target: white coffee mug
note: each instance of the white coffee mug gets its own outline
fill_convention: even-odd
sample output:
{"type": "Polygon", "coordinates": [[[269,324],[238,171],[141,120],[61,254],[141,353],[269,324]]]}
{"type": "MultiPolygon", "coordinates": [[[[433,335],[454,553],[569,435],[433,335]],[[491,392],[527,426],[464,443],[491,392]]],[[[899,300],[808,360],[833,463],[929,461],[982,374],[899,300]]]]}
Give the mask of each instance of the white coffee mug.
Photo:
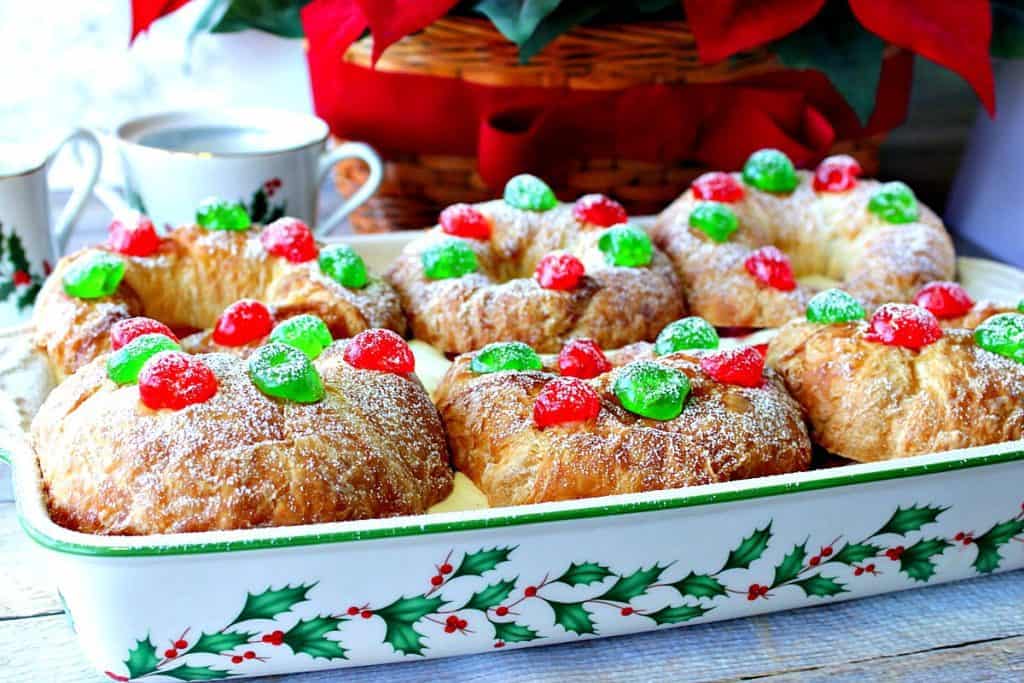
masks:
{"type": "Polygon", "coordinates": [[[92,133],[82,129],[72,131],[55,149],[44,151],[24,143],[0,140],[0,328],[27,320],[43,281],[58,257],[64,252],[72,229],[95,185],[101,166],[100,144],[92,133]],[[70,142],[79,143],[89,150],[83,163],[84,178],[73,191],[51,231],[49,193],[47,177],[50,165],[59,150],[70,142]]]}
{"type": "Polygon", "coordinates": [[[368,145],[351,141],[326,151],[329,128],[319,117],[281,110],[252,108],[168,112],[136,118],[120,125],[115,131],[124,166],[126,201],[130,207],[149,215],[155,222],[174,226],[194,222],[196,207],[209,196],[244,203],[254,223],[267,223],[286,214],[307,222],[320,237],[330,232],[378,189],[382,175],[381,159],[368,145]],[[318,221],[318,195],[323,179],[339,161],[355,157],[367,163],[370,172],[364,185],[329,216],[318,221]]]}

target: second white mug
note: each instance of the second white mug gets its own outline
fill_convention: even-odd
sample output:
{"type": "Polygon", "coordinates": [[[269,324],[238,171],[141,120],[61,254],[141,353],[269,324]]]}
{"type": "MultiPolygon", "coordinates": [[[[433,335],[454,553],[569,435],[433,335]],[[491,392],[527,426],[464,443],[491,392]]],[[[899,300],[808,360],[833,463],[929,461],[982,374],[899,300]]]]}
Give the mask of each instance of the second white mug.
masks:
{"type": "Polygon", "coordinates": [[[134,118],[118,126],[116,135],[124,167],[126,200],[130,206],[150,216],[155,222],[176,226],[194,221],[196,207],[209,196],[243,203],[255,223],[268,223],[286,214],[307,222],[320,237],[329,233],[377,190],[383,173],[380,158],[368,145],[350,141],[327,151],[328,126],[317,117],[281,110],[252,108],[169,112],[134,118]],[[364,161],[371,171],[365,184],[330,215],[319,220],[318,199],[321,182],[340,160],[356,157],[364,161]]]}

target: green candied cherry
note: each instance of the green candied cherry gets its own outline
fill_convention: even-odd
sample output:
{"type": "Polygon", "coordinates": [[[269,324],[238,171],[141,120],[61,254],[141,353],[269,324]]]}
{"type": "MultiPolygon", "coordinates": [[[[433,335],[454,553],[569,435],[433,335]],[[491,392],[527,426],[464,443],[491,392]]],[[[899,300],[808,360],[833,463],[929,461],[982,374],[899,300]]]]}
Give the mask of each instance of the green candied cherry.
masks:
{"type": "Polygon", "coordinates": [[[305,353],[292,346],[277,342],[270,342],[256,350],[249,358],[248,365],[250,377],[258,389],[266,395],[299,403],[315,403],[324,397],[324,388],[320,377],[315,367],[305,353]]]}
{"type": "Polygon", "coordinates": [[[284,321],[277,325],[272,331],[269,338],[270,341],[282,343],[296,348],[303,352],[310,360],[316,359],[326,347],[332,343],[333,338],[326,324],[318,317],[307,314],[303,314],[284,321]]]}
{"type": "Polygon", "coordinates": [[[504,371],[537,371],[543,368],[542,362],[538,354],[527,344],[520,342],[497,342],[485,346],[473,356],[470,366],[471,370],[478,374],[483,374],[504,371]]]}
{"type": "Polygon", "coordinates": [[[421,261],[427,278],[434,280],[457,278],[477,271],[479,267],[477,257],[472,248],[465,242],[459,239],[447,239],[428,248],[421,255],[421,261]]]}
{"type": "Polygon", "coordinates": [[[806,317],[809,322],[823,324],[844,323],[864,319],[866,316],[866,312],[861,303],[852,296],[844,291],[836,288],[832,288],[815,294],[807,304],[806,317]]]}
{"type": "Polygon", "coordinates": [[[719,345],[719,337],[714,327],[704,319],[696,316],[691,316],[672,322],[661,330],[655,342],[654,351],[659,356],[690,349],[717,349],[719,345]]]}
{"type": "Polygon", "coordinates": [[[74,261],[62,276],[63,289],[67,295],[82,299],[94,299],[110,296],[116,291],[125,274],[125,263],[121,258],[106,252],[94,251],[74,261]]]}
{"type": "Polygon", "coordinates": [[[242,231],[248,230],[252,225],[250,216],[242,203],[238,202],[231,202],[214,197],[202,201],[196,211],[196,221],[200,226],[209,230],[242,231]]]}
{"type": "Polygon", "coordinates": [[[637,267],[649,265],[653,257],[653,247],[649,236],[644,230],[629,224],[620,224],[607,229],[600,237],[598,241],[598,248],[604,255],[607,262],[614,266],[627,267],[637,267]]]}
{"type": "Polygon", "coordinates": [[[886,182],[879,187],[870,199],[868,205],[868,210],[889,223],[900,224],[913,222],[917,220],[919,215],[917,200],[911,188],[901,181],[886,182]]]}
{"type": "Polygon", "coordinates": [[[139,373],[147,361],[158,353],[165,351],[180,351],[180,346],[177,342],[163,334],[155,333],[151,333],[138,336],[130,342],[113,352],[107,357],[106,366],[108,377],[118,385],[134,384],[138,382],[139,373]]]}
{"type": "Polygon", "coordinates": [[[319,252],[318,263],[320,271],[344,287],[351,289],[362,289],[369,283],[369,276],[364,260],[351,246],[343,244],[336,244],[324,248],[319,252]]]}
{"type": "Polygon", "coordinates": [[[976,343],[983,349],[1006,357],[1024,364],[1024,315],[1017,313],[1004,313],[989,318],[976,328],[974,334],[976,343]]]}
{"type": "Polygon", "coordinates": [[[763,191],[777,193],[790,193],[797,187],[799,180],[792,162],[782,151],[775,149],[762,149],[752,154],[745,163],[742,172],[742,177],[745,183],[763,191]]]}
{"type": "Polygon", "coordinates": [[[701,231],[716,243],[725,243],[738,227],[738,218],[730,207],[720,202],[714,201],[700,201],[689,215],[689,226],[701,231]]]}
{"type": "Polygon", "coordinates": [[[520,210],[531,211],[547,211],[557,206],[557,199],[549,186],[543,181],[535,176],[528,174],[520,174],[509,180],[504,189],[504,201],[509,205],[520,210]]]}
{"type": "Polygon", "coordinates": [[[662,421],[674,419],[680,414],[690,393],[691,387],[688,377],[681,371],[650,361],[636,361],[622,368],[613,385],[613,391],[625,409],[640,416],[662,421]]]}

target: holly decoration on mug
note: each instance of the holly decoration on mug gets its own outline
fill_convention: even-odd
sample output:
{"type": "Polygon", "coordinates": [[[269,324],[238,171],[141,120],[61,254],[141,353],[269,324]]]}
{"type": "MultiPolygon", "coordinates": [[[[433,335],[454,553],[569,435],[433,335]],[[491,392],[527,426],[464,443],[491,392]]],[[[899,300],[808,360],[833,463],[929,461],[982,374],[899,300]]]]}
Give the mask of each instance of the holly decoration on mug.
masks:
{"type": "Polygon", "coordinates": [[[272,199],[282,190],[283,182],[280,178],[275,177],[265,181],[261,186],[254,191],[247,207],[252,222],[266,225],[285,216],[287,207],[286,199],[276,204],[272,199]]]}
{"type": "MultiPolygon", "coordinates": [[[[33,305],[47,273],[41,274],[33,270],[27,256],[21,237],[12,229],[9,233],[5,231],[3,223],[0,223],[0,302],[12,301],[16,308],[21,311],[33,305]]],[[[43,265],[44,271],[48,271],[49,265],[44,261],[43,265]]]]}

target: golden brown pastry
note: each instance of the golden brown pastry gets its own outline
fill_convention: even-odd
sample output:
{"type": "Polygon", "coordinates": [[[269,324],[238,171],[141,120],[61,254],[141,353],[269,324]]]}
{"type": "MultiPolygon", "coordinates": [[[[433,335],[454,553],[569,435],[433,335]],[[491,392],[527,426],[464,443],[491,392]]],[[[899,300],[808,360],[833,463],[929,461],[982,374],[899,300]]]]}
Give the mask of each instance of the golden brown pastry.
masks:
{"type": "Polygon", "coordinates": [[[227,306],[238,300],[249,298],[262,301],[273,309],[279,320],[307,312],[322,318],[336,338],[349,337],[367,328],[384,327],[403,333],[406,325],[396,293],[384,280],[372,277],[363,289],[345,287],[321,272],[316,258],[299,264],[269,253],[262,245],[259,231],[210,231],[198,226],[181,226],[162,238],[155,252],[146,256],[121,255],[104,246],[85,249],[60,260],[41,292],[33,316],[36,346],[47,354],[58,377],[67,376],[110,348],[109,330],[116,321],[135,316],[148,316],[179,330],[209,329],[227,306]],[[124,263],[124,276],[111,296],[86,299],[68,295],[62,278],[77,262],[95,257],[99,253],[110,254],[124,263]]]}
{"type": "Polygon", "coordinates": [[[685,306],[676,277],[664,253],[651,248],[648,236],[639,229],[611,223],[625,220],[625,215],[590,215],[578,208],[614,202],[603,197],[589,196],[572,205],[551,205],[547,210],[523,210],[501,200],[471,206],[457,205],[442,214],[442,223],[409,244],[386,275],[398,291],[415,337],[449,353],[466,352],[496,341],[518,340],[545,352],[554,352],[568,339],[579,336],[591,337],[604,347],[613,348],[637,341],[653,339],[663,326],[684,314],[685,306]],[[459,218],[450,220],[452,210],[459,218]],[[466,223],[480,229],[468,230],[466,223]]]}
{"type": "Polygon", "coordinates": [[[326,391],[319,402],[304,404],[266,396],[250,379],[245,361],[227,354],[192,356],[212,370],[219,386],[210,399],[176,410],[151,410],[140,399],[139,385],[116,386],[106,375],[106,355],[96,358],[53,390],[32,425],[33,444],[38,457],[51,517],[60,525],[79,531],[104,534],[154,534],[303,524],[423,513],[450,492],[452,483],[442,424],[432,403],[414,375],[355,369],[342,359],[348,341],[329,345],[314,362],[326,391]]]}
{"type": "MultiPolygon", "coordinates": [[[[638,344],[607,354],[610,368],[589,380],[558,377],[554,359],[545,357],[543,371],[501,371],[479,374],[473,370],[474,359],[495,347],[457,357],[434,395],[448,433],[454,464],[484,492],[491,505],[510,505],[563,500],[691,486],[803,470],[810,465],[811,447],[800,410],[771,370],[765,370],[759,387],[751,388],[718,382],[702,371],[699,352],[680,352],[655,358],[650,344],[638,344]],[[641,378],[651,366],[664,369],[670,376],[685,375],[691,388],[680,413],[672,419],[652,419],[626,409],[617,392],[631,381],[618,381],[625,372],[641,378]],[[591,419],[540,427],[537,412],[539,402],[552,411],[567,408],[557,404],[561,383],[570,385],[568,410],[578,410],[590,398],[596,402],[591,419]],[[585,383],[581,398],[572,392],[585,383]],[[546,401],[555,395],[555,409],[546,401]]],[[[632,403],[632,410],[647,410],[632,403]]]]}
{"type": "Polygon", "coordinates": [[[652,233],[655,243],[666,252],[678,271],[690,310],[716,326],[776,327],[802,314],[811,295],[830,287],[840,287],[858,299],[870,311],[885,302],[909,302],[920,287],[929,281],[952,279],[956,260],[952,243],[939,217],[917,200],[905,185],[858,178],[861,169],[852,158],[843,156],[826,158],[814,173],[795,170],[780,152],[764,149],[751,157],[742,173],[707,173],[659,216],[652,233]]]}
{"type": "Polygon", "coordinates": [[[878,332],[872,322],[857,321],[826,325],[795,321],[784,326],[769,344],[767,360],[808,415],[813,440],[832,453],[861,462],[875,461],[1014,440],[1024,437],[1024,364],[981,348],[968,329],[939,329],[933,318],[927,325],[928,333],[922,340],[916,320],[897,318],[887,329],[896,335],[911,333],[918,337],[909,347],[876,341],[878,332]]]}

